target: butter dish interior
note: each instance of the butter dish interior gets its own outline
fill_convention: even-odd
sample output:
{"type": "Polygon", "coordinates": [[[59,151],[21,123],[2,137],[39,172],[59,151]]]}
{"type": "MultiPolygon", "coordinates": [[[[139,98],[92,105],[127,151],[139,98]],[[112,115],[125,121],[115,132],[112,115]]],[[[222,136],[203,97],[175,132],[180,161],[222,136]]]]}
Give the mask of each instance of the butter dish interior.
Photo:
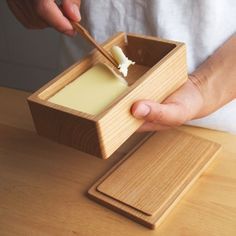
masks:
{"type": "MultiPolygon", "coordinates": [[[[132,60],[135,61],[135,65],[130,66],[128,76],[125,78],[128,84],[128,88],[122,92],[111,102],[107,105],[105,109],[101,110],[98,114],[85,113],[78,110],[82,116],[91,117],[91,119],[95,118],[99,115],[104,113],[123,97],[128,94],[131,89],[140,81],[143,75],[147,72],[156,64],[170,52],[176,45],[172,43],[158,42],[150,40],[145,42],[142,38],[139,38],[127,35],[127,38],[121,37],[112,44],[106,44],[105,49],[110,52],[112,46],[116,45],[121,47],[127,57],[132,60]]],[[[62,89],[80,76],[95,65],[99,63],[103,63],[111,67],[113,66],[101,55],[95,49],[90,55],[85,58],[81,63],[79,62],[67,70],[58,78],[57,77],[52,81],[50,86],[49,86],[38,95],[39,98],[50,102],[50,98],[60,91],[62,89]]],[[[63,107],[64,110],[64,106],[56,104],[52,104],[53,107],[59,109],[63,107]]],[[[68,112],[75,109],[67,108],[68,112]]]]}

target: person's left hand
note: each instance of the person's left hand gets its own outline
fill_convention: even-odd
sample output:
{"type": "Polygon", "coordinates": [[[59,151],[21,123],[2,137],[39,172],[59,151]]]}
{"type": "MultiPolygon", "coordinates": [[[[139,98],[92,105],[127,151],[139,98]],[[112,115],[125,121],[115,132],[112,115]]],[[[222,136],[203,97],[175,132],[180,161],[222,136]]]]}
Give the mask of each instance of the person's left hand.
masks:
{"type": "Polygon", "coordinates": [[[135,102],[131,108],[131,112],[136,118],[145,120],[144,124],[140,127],[138,131],[154,131],[166,129],[182,125],[184,123],[187,121],[197,117],[199,113],[202,109],[204,104],[203,97],[199,88],[193,81],[194,77],[192,79],[190,75],[188,81],[180,88],[165,100],[162,104],[149,100],[143,100],[135,102]]]}

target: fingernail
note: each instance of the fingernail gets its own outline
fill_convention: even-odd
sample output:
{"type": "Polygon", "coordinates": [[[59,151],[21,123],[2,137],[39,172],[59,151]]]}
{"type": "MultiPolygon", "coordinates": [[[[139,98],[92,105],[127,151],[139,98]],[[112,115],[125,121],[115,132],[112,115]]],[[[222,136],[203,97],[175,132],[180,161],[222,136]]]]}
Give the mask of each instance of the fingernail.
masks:
{"type": "Polygon", "coordinates": [[[66,34],[67,36],[71,36],[72,37],[76,35],[76,32],[73,30],[69,30],[62,33],[66,34]]]}
{"type": "Polygon", "coordinates": [[[73,4],[73,11],[78,21],[81,19],[81,16],[79,8],[76,4],[73,4]]]}
{"type": "Polygon", "coordinates": [[[148,105],[144,104],[140,104],[136,109],[134,112],[134,116],[138,118],[142,118],[149,114],[150,112],[150,107],[148,105]]]}

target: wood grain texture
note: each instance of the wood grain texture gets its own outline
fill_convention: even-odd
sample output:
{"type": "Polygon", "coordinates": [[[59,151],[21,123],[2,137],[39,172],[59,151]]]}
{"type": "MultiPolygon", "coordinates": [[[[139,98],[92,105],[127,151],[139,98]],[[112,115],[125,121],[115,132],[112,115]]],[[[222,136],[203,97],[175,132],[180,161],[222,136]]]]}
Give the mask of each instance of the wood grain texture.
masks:
{"type": "Polygon", "coordinates": [[[160,223],[167,214],[180,199],[206,167],[213,159],[220,148],[219,144],[200,138],[176,130],[172,130],[163,133],[155,134],[151,137],[140,147],[136,151],[119,163],[103,178],[96,183],[89,192],[89,195],[106,205],[109,206],[147,226],[153,228],[160,223]]]}
{"type": "Polygon", "coordinates": [[[133,35],[127,35],[120,33],[106,42],[103,46],[108,52],[113,45],[120,46],[133,60],[138,62],[132,68],[130,73],[127,79],[130,86],[126,91],[119,96],[102,112],[95,116],[71,109],[55,104],[48,102],[47,99],[76,78],[92,66],[98,62],[108,63],[106,59],[100,53],[95,50],[89,55],[74,65],[30,96],[28,100],[36,128],[38,134],[58,142],[78,149],[104,159],[108,158],[142,125],[143,121],[135,119],[130,113],[130,109],[133,103],[140,99],[150,99],[161,102],[184,83],[187,79],[186,52],[185,45],[181,43],[164,40],[158,38],[133,35]]]}
{"type": "MultiPolygon", "coordinates": [[[[135,83],[127,90],[127,94],[115,104],[112,104],[111,108],[98,116],[98,124],[100,132],[100,141],[102,145],[104,155],[107,156],[111,155],[121,144],[125,142],[128,137],[133,133],[142,125],[143,121],[135,119],[130,112],[130,108],[135,101],[143,99],[150,99],[156,101],[161,102],[178,88],[185,83],[187,79],[186,54],[186,50],[185,45],[180,43],[167,54],[163,59],[159,61],[135,83]]],[[[133,39],[139,38],[143,43],[138,42],[136,50],[141,52],[146,51],[150,40],[150,45],[149,52],[157,53],[159,46],[159,40],[152,37],[147,37],[147,44],[144,36],[143,40],[141,37],[128,35],[127,38],[129,43],[130,38],[133,39]],[[156,48],[152,48],[156,41],[157,43],[156,48]]],[[[168,49],[170,49],[168,43],[168,49]]]]}
{"type": "Polygon", "coordinates": [[[41,136],[46,137],[59,143],[64,144],[77,149],[82,150],[87,153],[98,157],[102,157],[98,133],[95,122],[89,119],[85,119],[82,117],[66,112],[62,112],[59,110],[48,107],[42,106],[36,102],[30,102],[30,109],[32,114],[36,129],[37,133],[41,136]]]}
{"type": "Polygon", "coordinates": [[[192,127],[181,127],[180,130],[202,137],[221,144],[223,148],[217,157],[201,176],[193,186],[165,219],[161,225],[152,231],[117,213],[112,211],[89,199],[85,193],[88,189],[98,178],[102,176],[118,162],[137,141],[133,138],[132,143],[126,142],[124,148],[106,161],[91,156],[87,154],[47,140],[35,134],[26,101],[28,93],[11,89],[1,88],[0,115],[0,221],[0,236],[24,236],[28,235],[47,236],[102,236],[106,235],[113,236],[203,236],[236,236],[236,144],[236,136],[227,133],[192,127]]]}

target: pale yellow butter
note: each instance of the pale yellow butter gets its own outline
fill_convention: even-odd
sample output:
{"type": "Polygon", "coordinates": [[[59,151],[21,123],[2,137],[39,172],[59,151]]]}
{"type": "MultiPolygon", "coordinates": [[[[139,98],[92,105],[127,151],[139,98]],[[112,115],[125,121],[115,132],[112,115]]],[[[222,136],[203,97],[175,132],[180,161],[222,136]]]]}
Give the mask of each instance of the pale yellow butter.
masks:
{"type": "Polygon", "coordinates": [[[50,102],[70,108],[89,114],[96,115],[103,111],[110,103],[127,89],[128,85],[121,80],[110,68],[103,64],[99,63],[91,68],[69,84],[63,88],[49,99],[50,102]]]}

